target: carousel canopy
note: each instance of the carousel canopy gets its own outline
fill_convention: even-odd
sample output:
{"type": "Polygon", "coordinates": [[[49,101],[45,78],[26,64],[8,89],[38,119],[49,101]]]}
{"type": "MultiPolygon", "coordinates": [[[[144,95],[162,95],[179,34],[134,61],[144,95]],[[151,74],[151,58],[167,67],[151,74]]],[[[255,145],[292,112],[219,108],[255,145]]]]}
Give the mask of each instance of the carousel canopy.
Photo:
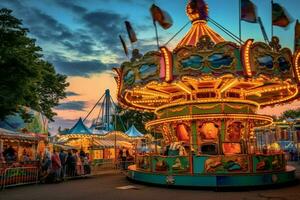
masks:
{"type": "Polygon", "coordinates": [[[83,121],[80,117],[79,120],[77,122],[66,134],[92,134],[92,131],[84,125],[83,121]]]}
{"type": "Polygon", "coordinates": [[[141,137],[144,135],[138,131],[134,125],[133,125],[125,132],[128,136],[133,137],[141,137]]]}
{"type": "Polygon", "coordinates": [[[197,9],[195,10],[191,5],[191,3],[188,3],[186,9],[186,13],[191,21],[192,22],[192,26],[191,28],[184,38],[178,43],[177,47],[181,47],[187,45],[196,46],[199,41],[200,38],[204,36],[208,36],[212,42],[216,44],[225,41],[222,37],[207,25],[208,9],[207,5],[205,4],[202,5],[203,8],[201,10],[197,9]]]}

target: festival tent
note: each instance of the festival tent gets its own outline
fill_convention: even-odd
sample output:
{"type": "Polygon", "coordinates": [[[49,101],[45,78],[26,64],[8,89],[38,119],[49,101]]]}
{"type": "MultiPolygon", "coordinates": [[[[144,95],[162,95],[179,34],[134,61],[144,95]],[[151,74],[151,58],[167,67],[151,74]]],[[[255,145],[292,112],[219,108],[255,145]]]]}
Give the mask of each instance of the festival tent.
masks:
{"type": "Polygon", "coordinates": [[[134,125],[132,125],[125,133],[130,137],[141,137],[144,135],[138,131],[134,125]]]}
{"type": "Polygon", "coordinates": [[[69,134],[92,134],[92,131],[88,128],[87,128],[83,122],[82,118],[79,118],[79,119],[75,125],[66,133],[69,134]]]}

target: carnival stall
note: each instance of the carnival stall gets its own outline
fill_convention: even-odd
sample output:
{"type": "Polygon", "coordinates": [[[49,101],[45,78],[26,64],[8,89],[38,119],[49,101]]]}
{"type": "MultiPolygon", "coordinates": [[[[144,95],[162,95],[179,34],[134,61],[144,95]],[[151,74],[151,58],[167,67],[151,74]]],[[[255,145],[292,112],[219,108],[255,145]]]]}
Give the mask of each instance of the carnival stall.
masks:
{"type": "Polygon", "coordinates": [[[0,128],[0,189],[5,187],[23,184],[35,183],[38,181],[38,177],[40,160],[44,151],[47,143],[47,136],[41,134],[25,133],[27,134],[12,131],[5,129],[0,128]]]}
{"type": "MultiPolygon", "coordinates": [[[[114,160],[118,157],[119,149],[125,148],[132,152],[134,148],[134,140],[142,136],[138,135],[132,136],[127,134],[120,131],[113,131],[107,132],[103,134],[94,134],[83,122],[81,118],[78,121],[69,131],[61,133],[57,136],[57,143],[66,145],[82,150],[90,155],[91,160],[99,160],[103,159],[108,160],[114,160]]],[[[133,133],[132,131],[129,133],[133,133]]]]}
{"type": "Polygon", "coordinates": [[[265,127],[255,129],[255,131],[257,139],[257,145],[261,151],[264,147],[268,149],[280,148],[286,153],[286,157],[290,160],[295,161],[293,160],[298,160],[299,156],[299,145],[300,141],[299,120],[288,121],[286,120],[281,120],[283,121],[274,122],[272,125],[265,127]]]}
{"type": "Polygon", "coordinates": [[[292,101],[299,97],[298,88],[300,77],[300,51],[293,54],[288,48],[281,48],[278,38],[273,37],[271,43],[255,42],[252,38],[240,45],[232,42],[226,41],[217,33],[208,26],[208,6],[203,4],[200,10],[191,1],[187,4],[186,12],[193,25],[190,30],[173,51],[164,46],[158,51],[147,52],[143,57],[134,57],[129,61],[122,64],[120,68],[116,69],[118,89],[118,102],[125,108],[156,113],[156,119],[145,124],[146,129],[153,133],[162,135],[163,139],[161,151],[145,152],[137,156],[135,165],[129,166],[128,177],[137,181],[163,185],[215,187],[236,186],[258,186],[286,183],[295,180],[295,168],[287,166],[283,151],[279,149],[268,149],[261,151],[257,148],[257,143],[253,128],[271,125],[273,120],[270,116],[257,114],[258,109],[264,107],[292,101]]]}

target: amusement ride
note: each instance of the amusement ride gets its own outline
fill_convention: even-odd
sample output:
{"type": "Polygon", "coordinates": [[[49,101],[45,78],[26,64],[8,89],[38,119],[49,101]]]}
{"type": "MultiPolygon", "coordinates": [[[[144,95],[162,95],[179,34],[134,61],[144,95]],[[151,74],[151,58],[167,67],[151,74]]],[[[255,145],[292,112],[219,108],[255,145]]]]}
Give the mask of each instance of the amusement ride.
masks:
{"type": "Polygon", "coordinates": [[[142,182],[165,185],[213,187],[234,186],[258,186],[278,184],[290,182],[295,179],[295,169],[287,165],[284,152],[276,148],[258,148],[254,128],[269,126],[274,122],[271,116],[257,114],[258,109],[268,106],[272,106],[293,101],[299,97],[300,65],[300,50],[293,54],[289,48],[281,48],[278,37],[273,37],[269,43],[259,42],[249,39],[244,42],[236,43],[224,40],[221,36],[208,26],[208,5],[204,5],[201,10],[195,9],[190,0],[186,7],[186,13],[192,24],[191,28],[174,50],[170,50],[165,46],[161,46],[158,51],[147,52],[143,57],[134,57],[129,61],[122,63],[120,68],[115,69],[118,88],[118,101],[122,107],[156,114],[156,119],[145,124],[146,129],[150,132],[162,135],[163,140],[155,143],[156,148],[148,152],[142,152],[137,156],[135,165],[129,166],[127,175],[130,179],[142,182]]]}

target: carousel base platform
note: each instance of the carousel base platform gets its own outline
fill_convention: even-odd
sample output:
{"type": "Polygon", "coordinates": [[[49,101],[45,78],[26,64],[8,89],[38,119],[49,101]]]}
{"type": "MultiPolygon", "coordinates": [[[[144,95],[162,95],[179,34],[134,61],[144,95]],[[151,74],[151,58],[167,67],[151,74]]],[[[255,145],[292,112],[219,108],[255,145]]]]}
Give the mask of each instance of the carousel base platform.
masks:
{"type": "Polygon", "coordinates": [[[275,172],[262,173],[242,174],[205,174],[207,175],[201,174],[172,174],[154,173],[142,171],[136,169],[135,165],[131,165],[128,169],[127,177],[131,180],[143,183],[159,185],[171,186],[194,187],[254,187],[265,186],[282,185],[294,182],[296,179],[295,172],[295,168],[291,166],[287,166],[285,171],[275,172]]]}

